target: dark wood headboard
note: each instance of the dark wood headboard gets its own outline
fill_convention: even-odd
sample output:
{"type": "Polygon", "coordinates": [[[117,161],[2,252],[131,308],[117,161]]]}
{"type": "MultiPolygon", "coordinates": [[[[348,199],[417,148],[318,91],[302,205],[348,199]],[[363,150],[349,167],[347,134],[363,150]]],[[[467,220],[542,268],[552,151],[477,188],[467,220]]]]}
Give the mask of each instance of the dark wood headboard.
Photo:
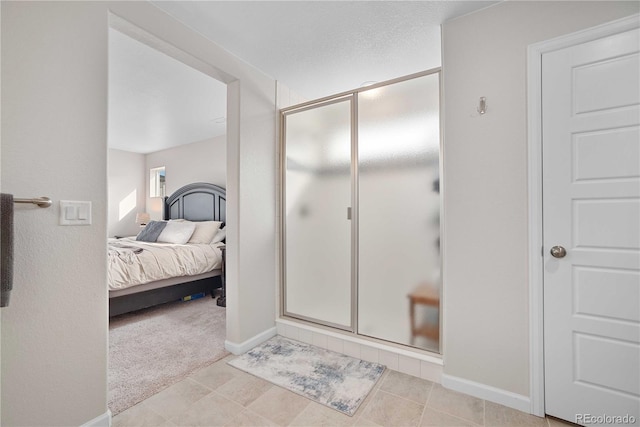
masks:
{"type": "Polygon", "coordinates": [[[182,187],[169,196],[164,198],[163,216],[165,220],[174,219],[184,219],[192,221],[217,221],[226,222],[226,190],[216,185],[208,183],[199,182],[186,185],[182,187]]]}

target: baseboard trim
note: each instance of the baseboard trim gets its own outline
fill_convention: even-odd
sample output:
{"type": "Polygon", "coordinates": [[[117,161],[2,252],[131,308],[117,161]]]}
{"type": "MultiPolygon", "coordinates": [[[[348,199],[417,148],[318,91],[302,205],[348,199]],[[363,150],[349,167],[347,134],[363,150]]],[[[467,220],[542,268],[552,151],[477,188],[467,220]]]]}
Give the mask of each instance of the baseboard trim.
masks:
{"type": "Polygon", "coordinates": [[[527,413],[531,413],[531,405],[529,397],[518,394],[483,384],[442,373],[442,385],[446,388],[496,403],[527,413]]]}
{"type": "Polygon", "coordinates": [[[105,413],[83,424],[81,427],[110,427],[111,423],[112,415],[110,410],[108,410],[105,413]]]}
{"type": "Polygon", "coordinates": [[[230,352],[236,355],[242,354],[273,337],[277,334],[277,330],[275,326],[241,343],[235,343],[225,339],[225,348],[230,352]]]}

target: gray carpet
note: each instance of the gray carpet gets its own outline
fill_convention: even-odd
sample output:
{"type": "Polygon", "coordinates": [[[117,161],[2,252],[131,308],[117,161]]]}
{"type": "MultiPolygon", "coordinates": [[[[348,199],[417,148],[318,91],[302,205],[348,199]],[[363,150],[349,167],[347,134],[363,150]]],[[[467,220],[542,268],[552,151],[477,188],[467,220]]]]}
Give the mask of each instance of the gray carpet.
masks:
{"type": "Polygon", "coordinates": [[[184,378],[194,371],[218,360],[229,354],[224,348],[226,329],[225,309],[217,306],[214,299],[208,296],[200,299],[184,302],[171,303],[111,318],[109,328],[109,376],[108,405],[114,415],[119,413],[184,378]]]}
{"type": "Polygon", "coordinates": [[[304,343],[291,340],[280,336],[276,336],[239,357],[228,362],[228,364],[306,397],[350,416],[354,414],[383,373],[385,366],[344,355],[304,343]]]}

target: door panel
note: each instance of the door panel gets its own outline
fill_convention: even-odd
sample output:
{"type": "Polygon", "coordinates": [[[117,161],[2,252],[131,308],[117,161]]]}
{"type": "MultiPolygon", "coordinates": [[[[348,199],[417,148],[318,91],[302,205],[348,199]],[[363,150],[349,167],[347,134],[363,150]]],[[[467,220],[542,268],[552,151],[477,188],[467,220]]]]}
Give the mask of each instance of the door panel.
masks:
{"type": "Polygon", "coordinates": [[[334,326],[351,330],[352,281],[351,276],[351,222],[347,217],[347,209],[351,204],[351,98],[344,98],[338,101],[285,115],[285,171],[286,230],[285,273],[285,314],[334,326]]]}
{"type": "MultiPolygon", "coordinates": [[[[628,55],[574,67],[573,72],[574,114],[587,113],[636,105],[637,101],[637,95],[640,90],[639,83],[640,70],[638,66],[638,52],[628,55]]],[[[620,40],[629,36],[620,36],[620,40]]],[[[621,40],[622,44],[628,40],[621,40]]]]}
{"type": "Polygon", "coordinates": [[[635,417],[636,425],[640,422],[640,143],[638,130],[640,122],[640,89],[639,30],[634,30],[545,54],[542,61],[543,134],[544,310],[545,378],[545,404],[547,413],[574,422],[579,421],[578,414],[592,414],[635,417]],[[553,258],[549,249],[556,244],[565,247],[568,254],[563,258],[553,258]]]}
{"type": "Polygon", "coordinates": [[[618,128],[581,134],[576,136],[573,147],[574,158],[573,163],[576,167],[574,171],[574,181],[585,181],[603,179],[617,179],[626,178],[631,179],[640,177],[640,148],[636,141],[640,140],[640,126],[625,128],[618,128]]]}
{"type": "Polygon", "coordinates": [[[579,248],[604,248],[624,250],[636,250],[640,245],[640,223],[634,220],[640,217],[640,199],[603,199],[595,198],[588,200],[574,200],[573,205],[574,219],[574,247],[579,248]],[[620,224],[627,224],[629,227],[621,227],[620,224]],[[603,222],[603,218],[608,219],[603,222]]]}
{"type": "Polygon", "coordinates": [[[358,273],[358,334],[439,352],[440,226],[439,162],[440,157],[439,106],[439,72],[386,86],[374,88],[360,93],[358,99],[358,238],[359,242],[358,273]],[[434,295],[429,299],[420,297],[423,293],[434,295]]]}
{"type": "Polygon", "coordinates": [[[575,314],[621,320],[635,323],[640,322],[640,312],[637,307],[640,300],[640,272],[627,270],[608,268],[574,267],[573,278],[574,276],[575,314]],[[601,283],[607,283],[608,292],[602,293],[601,283]],[[619,295],[626,295],[626,299],[620,300],[619,295]]]}
{"type": "Polygon", "coordinates": [[[575,375],[577,384],[589,385],[606,393],[610,392],[618,392],[632,397],[637,395],[640,379],[640,365],[631,365],[629,370],[624,370],[617,368],[621,365],[626,365],[629,361],[638,359],[638,346],[626,341],[601,337],[601,336],[576,333],[574,343],[574,353],[577,357],[575,361],[576,371],[575,375]]]}

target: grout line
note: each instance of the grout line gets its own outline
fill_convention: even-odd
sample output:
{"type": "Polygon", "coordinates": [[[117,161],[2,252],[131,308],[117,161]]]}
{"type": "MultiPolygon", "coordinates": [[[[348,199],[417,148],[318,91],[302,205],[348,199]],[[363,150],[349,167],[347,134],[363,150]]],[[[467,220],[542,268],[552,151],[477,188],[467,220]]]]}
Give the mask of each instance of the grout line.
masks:
{"type": "MultiPolygon", "coordinates": [[[[212,392],[216,390],[207,385],[202,383],[196,379],[191,377],[186,377],[185,380],[188,379],[195,383],[208,389],[212,392]]],[[[226,383],[227,382],[223,383],[226,384],[226,383]]]]}
{"type": "MultiPolygon", "coordinates": [[[[210,388],[203,384],[201,384],[197,381],[188,377],[184,379],[181,382],[188,380],[195,384],[203,387],[210,391],[208,393],[201,397],[193,401],[189,404],[189,408],[190,408],[198,402],[215,392],[215,390],[211,390],[210,388]]],[[[171,419],[168,420],[171,421],[171,419]]],[[[178,384],[180,383],[175,383],[178,384]]]]}
{"type": "Polygon", "coordinates": [[[113,421],[127,411],[134,409],[132,408],[136,408],[139,410],[143,409],[148,411],[166,421],[171,422],[170,419],[163,415],[162,415],[149,406],[149,405],[145,403],[147,399],[145,399],[119,413],[112,418],[112,424],[110,425],[113,425],[113,421]]]}
{"type": "MultiPolygon", "coordinates": [[[[211,395],[211,394],[216,392],[214,391],[210,391],[209,393],[195,400],[188,403],[187,409],[181,412],[177,415],[173,417],[169,418],[166,417],[162,415],[161,416],[174,424],[172,420],[178,416],[181,416],[185,414],[198,402],[202,400],[206,397],[211,395]]],[[[185,379],[180,382],[184,382],[190,378],[185,378],[185,379]]],[[[198,385],[201,385],[195,381],[192,382],[194,382],[198,385]]],[[[180,383],[175,383],[177,384],[181,383],[179,382],[180,383]]],[[[208,387],[204,387],[207,388],[208,390],[208,387]]]]}
{"type": "Polygon", "coordinates": [[[384,383],[385,383],[389,376],[388,371],[388,369],[385,369],[378,380],[374,385],[371,390],[376,389],[380,389],[384,383]]]}
{"type": "Polygon", "coordinates": [[[420,425],[422,425],[422,421],[423,423],[425,413],[428,407],[428,403],[431,397],[432,391],[433,393],[434,384],[435,383],[431,382],[428,394],[427,393],[427,398],[425,402],[424,406],[420,420],[420,425]]]}
{"type": "Polygon", "coordinates": [[[429,407],[429,409],[439,413],[443,414],[461,421],[465,423],[470,424],[473,426],[482,426],[480,425],[462,417],[447,413],[447,412],[435,409],[436,408],[429,407]]]}
{"type": "Polygon", "coordinates": [[[377,389],[373,389],[368,393],[372,396],[371,397],[365,404],[365,400],[369,399],[369,395],[367,395],[363,401],[354,414],[355,418],[357,413],[358,420],[360,418],[361,418],[364,413],[373,399],[375,398],[377,394],[380,390],[379,388],[377,389]]]}
{"type": "Polygon", "coordinates": [[[483,421],[482,425],[485,426],[486,424],[486,400],[483,399],[483,421]]]}
{"type": "Polygon", "coordinates": [[[427,401],[426,401],[423,403],[419,403],[419,402],[396,394],[387,390],[380,389],[379,391],[381,391],[385,393],[393,396],[407,401],[414,404],[427,407],[427,401]]]}
{"type": "Polygon", "coordinates": [[[220,397],[225,400],[235,405],[240,406],[243,410],[248,408],[238,402],[235,401],[229,398],[214,390],[211,394],[215,394],[216,396],[220,397]]]}
{"type": "Polygon", "coordinates": [[[430,405],[425,405],[427,406],[431,409],[446,415],[462,420],[475,426],[484,426],[484,410],[483,413],[483,420],[482,424],[478,424],[473,421],[468,419],[461,416],[455,415],[441,409],[436,408],[430,405]]]}
{"type": "MultiPolygon", "coordinates": [[[[485,412],[486,404],[485,406],[486,401],[484,399],[480,399],[473,396],[467,395],[463,393],[452,391],[455,393],[472,398],[481,400],[483,405],[483,417],[482,424],[478,424],[473,421],[463,417],[456,415],[450,413],[440,409],[434,407],[427,402],[427,406],[430,408],[447,415],[463,420],[470,423],[475,426],[479,425],[484,426],[485,424],[485,412]]],[[[445,390],[449,390],[443,387],[439,384],[438,385],[445,390]]],[[[437,383],[434,383],[434,388],[437,383]]],[[[432,396],[430,394],[429,398],[432,396]]]]}
{"type": "Polygon", "coordinates": [[[431,386],[428,394],[427,399],[425,403],[425,407],[427,407],[433,393],[433,390],[435,386],[435,383],[431,382],[431,386]]]}
{"type": "Polygon", "coordinates": [[[217,390],[213,391],[215,392],[219,395],[241,406],[246,409],[256,401],[266,394],[266,393],[274,387],[278,387],[277,385],[270,383],[268,383],[269,386],[257,397],[255,399],[248,403],[246,405],[231,398],[224,395],[217,390]]]}
{"type": "MultiPolygon", "coordinates": [[[[296,420],[310,407],[310,403],[309,403],[286,425],[301,425],[299,424],[295,424],[296,420]]],[[[319,402],[314,402],[317,403],[319,402]]],[[[262,417],[265,418],[267,417],[262,417]]]]}
{"type": "MultiPolygon", "coordinates": [[[[189,379],[213,391],[214,391],[235,379],[239,376],[234,373],[232,378],[220,384],[215,388],[210,387],[210,386],[199,381],[192,376],[198,372],[208,368],[214,365],[219,363],[230,367],[242,373],[247,373],[233,366],[228,364],[228,360],[224,358],[206,366],[199,370],[195,371],[184,379],[189,379]]],[[[255,377],[258,378],[260,377],[255,377]]]]}
{"type": "MultiPolygon", "coordinates": [[[[267,421],[267,423],[270,423],[276,426],[281,426],[278,423],[263,415],[255,411],[250,409],[247,407],[245,407],[243,412],[246,412],[251,414],[263,420],[267,421]]],[[[293,421],[293,420],[289,423],[290,426],[293,421]]],[[[224,425],[229,425],[228,423],[224,425]]]]}
{"type": "Polygon", "coordinates": [[[429,392],[427,393],[427,397],[424,404],[420,418],[419,423],[419,425],[422,425],[424,419],[425,413],[427,409],[427,404],[429,400],[433,387],[433,383],[430,384],[429,392]]]}

